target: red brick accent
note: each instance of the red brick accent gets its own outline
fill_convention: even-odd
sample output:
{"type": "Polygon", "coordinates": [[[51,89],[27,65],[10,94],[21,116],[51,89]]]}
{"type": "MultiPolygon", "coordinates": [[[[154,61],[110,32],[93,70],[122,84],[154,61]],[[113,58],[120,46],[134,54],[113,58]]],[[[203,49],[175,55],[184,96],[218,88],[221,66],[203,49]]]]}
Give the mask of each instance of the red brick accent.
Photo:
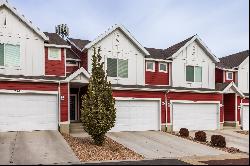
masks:
{"type": "MultiPolygon", "coordinates": [[[[171,92],[167,94],[167,106],[168,104],[167,111],[167,123],[171,123],[170,112],[170,100],[181,100],[198,101],[220,101],[221,105],[222,103],[222,95],[220,94],[208,94],[190,93],[186,93],[180,92],[182,93],[173,92],[171,92]]],[[[223,117],[224,115],[223,108],[221,108],[220,113],[220,121],[223,122],[223,117]]]]}
{"type": "Polygon", "coordinates": [[[48,60],[48,47],[45,47],[45,74],[47,75],[64,76],[65,76],[65,52],[63,47],[61,50],[61,60],[48,60]]]}
{"type": "MultiPolygon", "coordinates": [[[[113,91],[113,96],[116,97],[126,97],[143,98],[159,98],[161,99],[161,103],[164,102],[165,102],[165,93],[163,92],[150,92],[134,91],[113,91]]],[[[166,105],[161,104],[161,123],[166,123],[166,105]]]]}
{"type": "Polygon", "coordinates": [[[169,68],[170,67],[169,63],[167,64],[168,72],[168,73],[160,72],[159,71],[159,63],[161,62],[155,62],[155,72],[146,71],[146,68],[145,71],[145,83],[151,85],[169,85],[169,71],[170,71],[169,68]]]}

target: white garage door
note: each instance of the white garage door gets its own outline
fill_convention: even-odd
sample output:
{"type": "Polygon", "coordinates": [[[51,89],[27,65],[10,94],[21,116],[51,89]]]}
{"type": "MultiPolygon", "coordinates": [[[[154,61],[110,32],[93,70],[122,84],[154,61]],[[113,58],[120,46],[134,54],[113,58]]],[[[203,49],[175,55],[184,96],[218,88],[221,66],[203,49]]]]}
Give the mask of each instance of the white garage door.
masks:
{"type": "Polygon", "coordinates": [[[188,104],[174,103],[173,106],[173,129],[174,131],[178,131],[182,128],[186,128],[190,130],[190,131],[195,130],[214,130],[218,129],[219,119],[218,108],[218,104],[188,104]]]}
{"type": "Polygon", "coordinates": [[[144,131],[155,130],[159,130],[160,123],[159,119],[160,119],[159,113],[160,113],[159,101],[155,101],[141,100],[137,101],[137,100],[126,101],[118,100],[117,102],[116,100],[117,115],[115,127],[110,131],[112,132],[127,131],[144,131]]]}
{"type": "Polygon", "coordinates": [[[243,106],[242,113],[242,124],[243,130],[249,130],[249,106],[243,106]]]}
{"type": "Polygon", "coordinates": [[[0,132],[9,131],[22,131],[45,130],[58,130],[57,101],[57,95],[40,95],[18,94],[0,94],[0,132]]]}

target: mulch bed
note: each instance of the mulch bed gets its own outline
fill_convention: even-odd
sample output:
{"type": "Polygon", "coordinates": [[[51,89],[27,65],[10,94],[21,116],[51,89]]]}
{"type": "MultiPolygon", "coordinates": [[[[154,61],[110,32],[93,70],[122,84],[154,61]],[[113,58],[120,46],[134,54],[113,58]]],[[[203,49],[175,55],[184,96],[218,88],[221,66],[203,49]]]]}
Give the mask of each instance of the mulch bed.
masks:
{"type": "Polygon", "coordinates": [[[235,131],[235,132],[246,135],[249,135],[249,131],[235,131]]]}
{"type": "Polygon", "coordinates": [[[180,133],[170,132],[170,134],[180,137],[185,139],[190,140],[194,142],[209,146],[216,149],[224,151],[230,153],[234,154],[237,153],[245,153],[236,148],[232,147],[226,147],[224,148],[216,147],[212,145],[211,144],[209,141],[204,142],[200,142],[196,140],[192,137],[191,136],[187,137],[182,137],[178,134],[180,133]]]}
{"type": "Polygon", "coordinates": [[[107,137],[103,146],[100,146],[94,145],[93,141],[90,137],[86,138],[78,138],[70,137],[72,136],[66,134],[62,134],[74,152],[81,162],[94,161],[100,161],[121,160],[140,160],[144,159],[143,156],[142,156],[138,154],[118,143],[107,137]]]}
{"type": "Polygon", "coordinates": [[[249,158],[243,158],[241,159],[234,159],[218,160],[202,161],[201,162],[206,164],[209,165],[249,165],[249,158]]]}

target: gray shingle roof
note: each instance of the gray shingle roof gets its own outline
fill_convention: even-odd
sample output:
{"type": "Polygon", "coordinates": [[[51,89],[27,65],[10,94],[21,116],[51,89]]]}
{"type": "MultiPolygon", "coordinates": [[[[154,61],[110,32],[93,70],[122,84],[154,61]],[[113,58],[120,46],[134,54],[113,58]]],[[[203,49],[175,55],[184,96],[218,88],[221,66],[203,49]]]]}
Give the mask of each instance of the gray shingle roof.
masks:
{"type": "Polygon", "coordinates": [[[72,59],[79,60],[80,59],[76,53],[71,49],[68,49],[66,53],[66,57],[72,59]]]}
{"type": "Polygon", "coordinates": [[[48,38],[49,36],[49,41],[47,41],[48,44],[63,45],[68,45],[68,43],[57,34],[56,33],[52,33],[44,32],[44,33],[48,38]]]}
{"type": "Polygon", "coordinates": [[[84,50],[84,48],[87,44],[91,42],[92,41],[87,40],[77,39],[71,38],[67,38],[72,42],[73,42],[76,46],[82,50],[83,48],[84,50]]]}
{"type": "Polygon", "coordinates": [[[174,54],[187,43],[195,36],[196,35],[192,36],[186,39],[185,40],[178,43],[166,49],[162,49],[150,48],[146,48],[147,50],[150,54],[151,55],[147,57],[149,58],[158,59],[164,59],[164,60],[170,57],[174,54]]]}
{"type": "Polygon", "coordinates": [[[217,67],[229,69],[235,68],[239,66],[248,56],[249,58],[249,50],[245,50],[247,51],[244,51],[234,54],[221,58],[220,57],[220,62],[216,64],[217,67]]]}
{"type": "Polygon", "coordinates": [[[216,83],[216,90],[219,91],[223,91],[230,83],[216,83]]]}

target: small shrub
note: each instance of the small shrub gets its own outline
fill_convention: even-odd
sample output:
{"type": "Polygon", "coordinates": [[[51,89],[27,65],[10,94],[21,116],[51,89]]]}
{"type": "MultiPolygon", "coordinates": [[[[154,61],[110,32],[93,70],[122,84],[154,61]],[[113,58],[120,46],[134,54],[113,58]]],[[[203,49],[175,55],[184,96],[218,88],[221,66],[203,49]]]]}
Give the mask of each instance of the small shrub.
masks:
{"type": "Polygon", "coordinates": [[[226,147],[226,142],[225,137],[224,137],[220,135],[212,135],[211,138],[211,144],[216,147],[221,147],[222,148],[226,147]]]}
{"type": "Polygon", "coordinates": [[[197,141],[202,142],[206,142],[206,133],[203,131],[199,131],[195,133],[195,138],[193,138],[197,141]]]}
{"type": "Polygon", "coordinates": [[[179,132],[180,136],[183,137],[189,137],[189,130],[185,128],[181,128],[179,132]]]}

